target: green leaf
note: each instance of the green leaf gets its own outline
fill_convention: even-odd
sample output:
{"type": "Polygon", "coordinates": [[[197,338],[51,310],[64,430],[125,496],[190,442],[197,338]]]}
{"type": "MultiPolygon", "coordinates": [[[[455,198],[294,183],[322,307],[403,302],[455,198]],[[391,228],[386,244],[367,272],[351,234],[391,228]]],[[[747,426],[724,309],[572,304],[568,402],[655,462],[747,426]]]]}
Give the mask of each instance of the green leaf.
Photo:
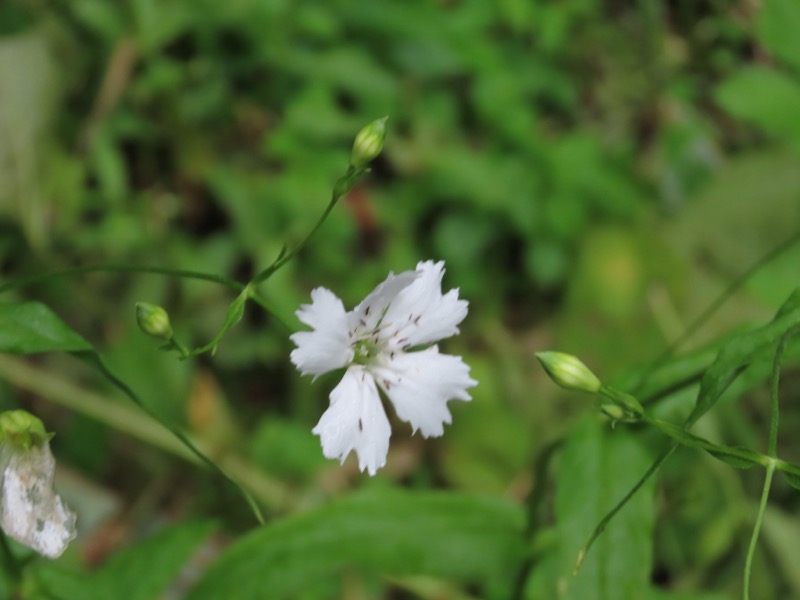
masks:
{"type": "Polygon", "coordinates": [[[761,462],[756,459],[757,455],[748,449],[743,447],[721,447],[714,449],[706,448],[706,451],[714,457],[723,462],[738,469],[747,469],[761,462]]]}
{"type": "Polygon", "coordinates": [[[797,35],[800,30],[800,3],[795,0],[765,0],[757,20],[757,33],[759,39],[775,57],[800,70],[800,46],[797,42],[797,35]]]}
{"type": "Polygon", "coordinates": [[[743,447],[732,447],[715,444],[691,433],[682,427],[657,419],[649,419],[648,422],[656,426],[664,433],[679,443],[686,446],[704,450],[716,458],[736,468],[746,469],[765,462],[766,457],[743,447]]]}
{"type": "Polygon", "coordinates": [[[133,402],[168,429],[208,466],[227,479],[238,488],[250,506],[259,522],[263,520],[258,506],[247,491],[197,448],[179,428],[145,405],[133,389],[111,372],[100,355],[89,342],[73,331],[54,313],[44,304],[37,302],[27,302],[16,304],[0,304],[0,352],[23,354],[30,354],[54,351],[68,352],[83,360],[98,371],[133,402]]]}
{"type": "Polygon", "coordinates": [[[800,490],[800,476],[794,474],[788,473],[784,473],[787,483],[796,489],[800,490]]]}
{"type": "Polygon", "coordinates": [[[604,535],[598,538],[577,575],[572,576],[577,556],[597,524],[634,484],[652,460],[635,435],[623,429],[609,430],[592,417],[583,419],[574,429],[561,453],[555,503],[557,536],[559,541],[560,567],[559,578],[567,592],[559,598],[586,600],[612,600],[638,597],[641,591],[648,587],[652,565],[652,532],[654,520],[653,481],[646,484],[609,525],[604,535]]]}
{"type": "Polygon", "coordinates": [[[191,522],[181,524],[162,531],[139,543],[114,555],[92,578],[93,597],[99,600],[111,598],[124,598],[128,600],[149,600],[160,597],[203,540],[207,538],[216,526],[211,522],[191,522]]]}
{"type": "Polygon", "coordinates": [[[784,580],[789,584],[791,591],[787,590],[783,597],[800,597],[800,572],[797,568],[796,557],[800,555],[800,524],[794,511],[785,511],[772,503],[764,514],[763,523],[763,539],[770,551],[770,556],[774,563],[782,572],[784,580]]]}
{"type": "Polygon", "coordinates": [[[786,461],[778,460],[776,466],[777,470],[782,472],[791,486],[797,489],[800,489],[800,466],[786,461]]]}
{"type": "Polygon", "coordinates": [[[295,597],[314,582],[354,567],[394,575],[427,575],[475,583],[511,583],[511,575],[522,556],[524,517],[520,506],[497,499],[463,494],[382,490],[362,493],[311,512],[288,518],[252,532],[237,541],[224,552],[189,595],[189,600],[228,598],[239,600],[257,600],[263,598],[295,597]]]}
{"type": "Polygon", "coordinates": [[[208,522],[189,522],[168,528],[115,554],[94,573],[88,574],[69,569],[60,562],[37,562],[31,573],[39,597],[55,600],[105,600],[111,598],[124,598],[128,600],[150,600],[163,597],[165,589],[176,579],[178,572],[186,563],[197,547],[214,530],[215,524],[208,522]]]}
{"type": "MultiPolygon", "coordinates": [[[[26,571],[27,585],[32,591],[28,597],[35,598],[46,598],[50,600],[72,600],[77,598],[92,599],[92,581],[85,571],[64,565],[66,560],[56,561],[35,561],[26,571]]],[[[13,597],[5,595],[1,597],[13,597]]]]}
{"type": "Polygon", "coordinates": [[[686,422],[687,429],[714,406],[726,389],[746,366],[765,354],[771,354],[785,332],[800,323],[800,291],[796,290],[781,307],[773,320],[765,326],[736,336],[723,347],[714,363],[709,368],[703,378],[696,405],[686,422]]]}
{"type": "Polygon", "coordinates": [[[18,304],[0,304],[0,352],[20,354],[30,354],[54,351],[73,352],[92,351],[91,345],[71,329],[44,304],[37,302],[27,302],[18,304]]]}
{"type": "Polygon", "coordinates": [[[741,70],[735,75],[721,84],[716,91],[716,99],[724,109],[733,115],[761,128],[767,133],[783,139],[800,142],[800,83],[790,77],[779,72],[765,67],[748,67],[741,70]]]}

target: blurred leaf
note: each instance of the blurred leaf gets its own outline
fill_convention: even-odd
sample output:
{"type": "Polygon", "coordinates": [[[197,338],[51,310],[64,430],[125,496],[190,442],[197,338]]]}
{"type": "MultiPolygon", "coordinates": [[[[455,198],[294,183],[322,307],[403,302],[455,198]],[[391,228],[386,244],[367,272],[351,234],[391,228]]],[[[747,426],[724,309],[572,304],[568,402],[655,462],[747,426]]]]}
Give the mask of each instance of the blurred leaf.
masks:
{"type": "Polygon", "coordinates": [[[127,168],[121,149],[107,127],[97,131],[92,139],[91,148],[91,156],[94,172],[99,182],[104,202],[119,202],[128,193],[127,168]]]}
{"type": "Polygon", "coordinates": [[[797,568],[795,558],[800,555],[800,524],[794,514],[790,514],[776,507],[770,506],[764,515],[763,526],[763,539],[770,548],[770,553],[779,564],[787,580],[791,586],[793,596],[800,596],[800,572],[797,568]]]}
{"type": "MultiPolygon", "coordinates": [[[[692,310],[686,317],[692,318],[700,313],[700,307],[709,304],[737,277],[774,249],[778,244],[796,234],[800,226],[797,200],[800,195],[800,171],[797,167],[797,156],[785,149],[765,149],[759,152],[752,152],[727,160],[717,172],[717,177],[692,198],[666,229],[671,245],[684,257],[690,258],[686,266],[693,271],[686,284],[684,304],[692,310]]],[[[762,267],[744,283],[749,294],[730,298],[714,318],[715,335],[721,334],[722,325],[740,324],[749,318],[762,318],[765,306],[770,310],[782,302],[797,285],[796,266],[800,260],[800,243],[762,267]]]]}
{"type": "Polygon", "coordinates": [[[0,304],[0,352],[27,354],[55,351],[70,352],[92,351],[91,345],[60,320],[48,307],[38,302],[27,302],[20,304],[0,304]]]}
{"type": "Polygon", "coordinates": [[[322,465],[326,462],[320,450],[320,444],[317,438],[309,434],[309,429],[307,425],[280,418],[273,414],[266,414],[250,438],[251,454],[255,462],[267,471],[283,478],[305,481],[322,465]]]}
{"type": "Polygon", "coordinates": [[[24,598],[55,600],[72,600],[79,598],[94,600],[92,578],[78,569],[71,569],[63,565],[64,559],[57,561],[41,561],[34,563],[33,568],[26,571],[27,579],[24,584],[27,594],[24,598]]]}
{"type": "Polygon", "coordinates": [[[577,423],[570,434],[560,456],[555,504],[560,560],[557,586],[566,592],[560,598],[582,600],[614,600],[639,598],[642,590],[648,588],[652,567],[652,533],[655,512],[652,480],[639,491],[609,525],[590,550],[578,574],[572,575],[579,552],[600,520],[630,489],[649,465],[651,457],[634,434],[621,428],[611,431],[591,414],[577,423]]]}
{"type": "Polygon", "coordinates": [[[107,40],[113,40],[122,35],[125,29],[125,18],[123,14],[123,5],[109,3],[104,0],[76,0],[70,4],[74,15],[79,20],[80,24],[107,40]]]}
{"type": "Polygon", "coordinates": [[[35,586],[41,597],[53,600],[107,600],[113,598],[124,598],[128,600],[151,600],[164,597],[168,586],[177,580],[180,572],[200,544],[214,530],[215,524],[208,522],[186,522],[165,529],[115,554],[91,575],[68,570],[53,563],[46,563],[33,570],[35,586]]]}
{"type": "Polygon", "coordinates": [[[649,590],[642,596],[642,600],[731,600],[731,595],[720,592],[682,592],[670,590],[654,589],[649,590]]]}
{"type": "Polygon", "coordinates": [[[508,579],[521,558],[523,519],[521,507],[497,499],[453,493],[411,492],[395,490],[385,490],[361,493],[309,513],[284,519],[242,537],[221,555],[190,594],[188,599],[225,598],[233,600],[257,600],[268,594],[270,598],[295,597],[312,582],[354,567],[395,575],[422,574],[481,584],[508,579]]]}
{"type": "Polygon", "coordinates": [[[775,57],[786,62],[800,72],[800,46],[797,35],[800,30],[800,3],[795,0],[766,0],[762,3],[757,20],[757,33],[759,39],[775,57]]]}
{"type": "Polygon", "coordinates": [[[768,134],[800,144],[800,82],[780,72],[765,67],[758,66],[744,68],[717,87],[715,94],[717,100],[722,107],[734,116],[762,128],[768,134]]]}
{"type": "Polygon", "coordinates": [[[58,95],[59,72],[44,28],[36,28],[14,36],[0,38],[0,217],[10,213],[21,224],[32,245],[38,247],[44,244],[48,227],[47,206],[44,201],[42,179],[42,149],[58,95]]]}
{"type": "Polygon", "coordinates": [[[208,522],[184,522],[161,531],[151,537],[117,553],[104,564],[92,578],[93,597],[99,600],[105,600],[111,598],[124,598],[128,600],[151,600],[163,594],[169,584],[177,579],[179,570],[184,566],[200,544],[214,530],[215,524],[208,522]]]}

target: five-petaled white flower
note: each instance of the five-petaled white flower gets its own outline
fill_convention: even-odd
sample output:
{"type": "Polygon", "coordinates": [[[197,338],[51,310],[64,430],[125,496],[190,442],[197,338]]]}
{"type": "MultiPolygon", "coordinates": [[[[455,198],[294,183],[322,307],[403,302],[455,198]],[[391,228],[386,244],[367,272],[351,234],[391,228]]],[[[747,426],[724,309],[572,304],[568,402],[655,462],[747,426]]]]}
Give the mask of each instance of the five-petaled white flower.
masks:
{"type": "Polygon", "coordinates": [[[425,261],[418,264],[416,270],[392,274],[350,312],[346,312],[340,299],[326,288],[316,288],[311,292],[312,304],[300,306],[297,317],[314,330],[294,333],[290,339],[298,346],[291,354],[291,360],[303,374],[319,375],[338,368],[348,367],[342,379],[330,395],[330,405],[312,432],[320,437],[324,455],[328,458],[339,458],[343,462],[352,449],[357,452],[360,468],[372,475],[385,464],[391,429],[380,400],[379,387],[392,403],[399,418],[409,423],[425,437],[443,435],[443,423],[452,422],[447,403],[450,399],[471,400],[467,390],[478,383],[469,376],[469,368],[460,357],[439,353],[437,346],[428,344],[459,333],[458,325],[467,315],[468,301],[458,299],[458,288],[441,294],[444,262],[425,261]]]}

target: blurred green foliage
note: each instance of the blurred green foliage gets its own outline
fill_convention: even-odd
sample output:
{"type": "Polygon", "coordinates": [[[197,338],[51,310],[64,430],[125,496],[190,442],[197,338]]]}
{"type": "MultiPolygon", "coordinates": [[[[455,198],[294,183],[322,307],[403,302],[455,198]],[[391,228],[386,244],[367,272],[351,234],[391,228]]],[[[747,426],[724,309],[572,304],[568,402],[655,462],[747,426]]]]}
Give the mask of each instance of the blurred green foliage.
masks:
{"type": "MultiPolygon", "coordinates": [[[[272,478],[275,515],[309,508],[359,486],[441,487],[521,499],[537,486],[556,487],[533,543],[542,562],[528,586],[529,598],[551,597],[569,574],[565,546],[547,559],[553,536],[577,545],[591,523],[568,521],[573,512],[593,521],[622,492],[658,443],[648,436],[612,438],[577,418],[587,408],[551,389],[533,366],[533,351],[555,346],[580,356],[606,378],[658,355],[709,302],[778,241],[798,230],[800,135],[800,4],[795,0],[741,2],[546,0],[369,2],[365,0],[6,0],[0,4],[0,273],[4,282],[35,273],[97,263],[144,264],[218,273],[245,281],[306,235],[327,203],[333,183],[346,167],[353,135],[365,122],[389,114],[387,143],[370,176],[339,205],[306,250],[259,289],[287,322],[314,286],[330,287],[351,307],[385,277],[431,257],[447,261],[446,287],[458,287],[471,306],[462,337],[445,345],[464,355],[479,382],[472,404],[453,407],[454,423],[442,439],[423,441],[396,427],[387,468],[373,483],[357,478],[354,468],[324,461],[310,429],[321,414],[335,379],[301,380],[288,363],[288,332],[253,305],[213,356],[179,363],[137,330],[133,307],[138,300],[165,306],[180,340],[198,346],[213,338],[235,293],[210,283],[125,273],[96,273],[51,280],[8,293],[3,301],[41,299],[102,352],[114,371],[162,414],[182,423],[217,454],[239,453],[272,478]],[[533,468],[544,447],[567,438],[554,473],[533,468]],[[604,452],[594,470],[581,465],[580,453],[604,452]]],[[[642,558],[625,583],[651,581],[653,598],[725,598],[740,593],[741,557],[757,483],[685,451],[666,466],[658,503],[645,495],[619,531],[597,555],[615,574],[626,559],[642,558]],[[652,565],[645,539],[655,539],[652,565]]],[[[218,515],[231,532],[253,526],[238,499],[214,480],[124,434],[111,435],[89,419],[7,386],[0,391],[2,406],[31,405],[57,434],[54,451],[122,499],[126,535],[93,531],[98,560],[124,539],[136,546],[131,530],[152,529],[177,514],[218,515]]],[[[697,334],[698,343],[752,320],[765,321],[797,285],[797,249],[764,268],[697,334]]],[[[776,562],[760,559],[756,598],[800,598],[792,557],[800,550],[778,522],[797,513],[798,496],[782,492],[764,534],[776,562]]],[[[756,446],[766,435],[763,396],[751,391],[740,404],[710,415],[699,424],[724,439],[733,433],[756,446]]],[[[60,357],[46,357],[35,365],[112,399],[117,392],[86,369],[60,357]]],[[[206,530],[202,524],[168,531],[156,546],[178,563],[206,530]]],[[[424,585],[369,580],[366,594],[397,587],[412,597],[434,597],[424,585]]],[[[74,575],[42,567],[30,587],[43,593],[74,575]]],[[[348,571],[342,586],[322,587],[314,597],[360,597],[348,571]]],[[[570,593],[592,586],[603,569],[591,565],[570,593]]],[[[457,577],[433,559],[428,574],[457,577]]],[[[496,582],[482,592],[500,598],[509,588],[496,582]]],[[[104,566],[110,582],[127,562],[104,566]]],[[[796,372],[786,378],[786,398],[797,388],[796,372]]],[[[783,419],[796,426],[799,412],[790,407],[783,419]]],[[[786,454],[800,451],[789,439],[786,454]]]]}

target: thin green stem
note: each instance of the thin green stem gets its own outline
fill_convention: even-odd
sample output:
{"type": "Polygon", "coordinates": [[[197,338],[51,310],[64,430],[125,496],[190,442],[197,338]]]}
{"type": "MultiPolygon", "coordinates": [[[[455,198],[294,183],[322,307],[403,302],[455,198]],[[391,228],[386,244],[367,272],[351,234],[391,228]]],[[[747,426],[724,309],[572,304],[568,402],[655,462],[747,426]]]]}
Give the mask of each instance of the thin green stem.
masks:
{"type": "MultiPolygon", "coordinates": [[[[128,265],[100,264],[73,268],[40,274],[14,280],[0,285],[0,294],[7,291],[47,281],[51,279],[86,273],[101,272],[133,272],[212,282],[229,288],[241,293],[246,289],[247,285],[231,278],[215,274],[147,265],[128,265]]],[[[254,289],[250,288],[248,296],[258,304],[285,330],[290,333],[294,331],[264,297],[257,293],[254,289]]],[[[200,349],[191,351],[175,341],[174,346],[182,358],[187,358],[215,348],[220,340],[216,339],[200,349]]],[[[280,256],[285,259],[286,255],[283,251],[280,256]]],[[[273,265],[273,272],[278,268],[273,265]]]]}
{"type": "Polygon", "coordinates": [[[218,473],[238,489],[249,506],[259,524],[263,525],[265,521],[260,508],[250,493],[221,466],[207,456],[194,443],[188,436],[175,425],[167,421],[159,415],[151,408],[145,404],[131,388],[111,371],[97,352],[77,352],[72,354],[84,359],[84,361],[93,366],[131,400],[137,406],[143,411],[166,428],[190,450],[200,461],[212,470],[218,473]]]}
{"type": "Polygon", "coordinates": [[[280,256],[268,267],[261,272],[252,280],[251,284],[255,285],[261,283],[267,279],[287,263],[302,250],[321,227],[332,211],[340,199],[348,193],[355,184],[358,178],[369,170],[367,167],[357,167],[357,168],[350,166],[347,171],[335,184],[330,201],[323,212],[320,217],[305,238],[289,252],[282,252],[280,256]]]}
{"type": "Polygon", "coordinates": [[[770,392],[770,422],[768,444],[768,455],[773,458],[777,458],[777,441],[779,429],[779,387],[781,366],[788,341],[800,330],[800,327],[792,327],[782,337],[776,350],[772,374],[770,392]]]}
{"type": "Polygon", "coordinates": [[[574,572],[577,573],[580,569],[588,551],[596,540],[603,532],[608,524],[625,505],[638,491],[660,467],[675,450],[680,445],[676,442],[673,442],[670,447],[659,455],[646,472],[637,482],[615,506],[612,510],[607,513],[595,528],[590,537],[584,546],[580,551],[577,558],[574,572]]]}
{"type": "MultiPolygon", "coordinates": [[[[168,428],[131,404],[125,404],[113,398],[79,386],[27,361],[0,353],[0,378],[14,386],[96,420],[154,447],[159,448],[193,464],[198,465],[204,463],[200,457],[170,432],[168,428]]],[[[281,481],[272,477],[244,458],[232,452],[223,452],[210,446],[202,440],[187,435],[193,445],[204,455],[211,455],[224,469],[239,481],[273,512],[286,512],[294,502],[292,491],[281,481]]]]}
{"type": "Polygon", "coordinates": [[[752,563],[766,507],[776,463],[773,460],[767,467],[765,479],[758,511],[748,550],[744,569],[743,596],[744,600],[749,600],[750,577],[752,568],[752,563]]]}
{"type": "Polygon", "coordinates": [[[667,357],[690,339],[694,332],[718,310],[728,299],[734,293],[754,274],[764,266],[782,254],[800,241],[800,230],[780,243],[741,274],[699,315],[686,327],[683,334],[671,344],[667,351],[667,357]]]}
{"type": "Polygon", "coordinates": [[[73,268],[40,274],[14,280],[0,285],[0,293],[57,278],[79,274],[97,272],[135,272],[209,281],[240,291],[244,289],[245,285],[233,279],[218,275],[194,271],[168,268],[146,265],[127,265],[101,264],[73,268]]]}
{"type": "Polygon", "coordinates": [[[757,261],[730,283],[722,293],[685,327],[683,333],[666,348],[652,363],[650,368],[643,371],[638,380],[631,388],[631,393],[636,394],[643,382],[647,380],[650,374],[661,366],[675,353],[677,349],[684,345],[700,327],[706,321],[755,273],[764,266],[788,250],[800,241],[800,230],[798,230],[757,261]]]}
{"type": "Polygon", "coordinates": [[[264,297],[259,294],[251,287],[249,296],[252,300],[261,306],[271,317],[274,320],[288,333],[294,333],[295,330],[281,317],[278,314],[275,308],[264,297]]]}
{"type": "MultiPolygon", "coordinates": [[[[800,241],[800,229],[788,238],[778,245],[735,279],[718,298],[713,301],[707,308],[686,327],[683,334],[676,340],[652,363],[650,368],[643,371],[636,382],[631,385],[631,391],[635,396],[637,391],[650,374],[660,367],[677,349],[688,341],[701,324],[713,315],[735,291],[739,289],[750,277],[762,267],[789,249],[800,241]]],[[[677,447],[677,443],[673,442],[671,446],[659,456],[633,488],[625,496],[600,522],[579,554],[576,566],[576,572],[580,567],[586,554],[595,541],[602,533],[607,525],[619,511],[647,480],[654,474],[677,447]]],[[[694,420],[690,420],[685,424],[687,428],[691,426],[694,420]]],[[[777,428],[777,419],[775,426],[777,428]]]]}

